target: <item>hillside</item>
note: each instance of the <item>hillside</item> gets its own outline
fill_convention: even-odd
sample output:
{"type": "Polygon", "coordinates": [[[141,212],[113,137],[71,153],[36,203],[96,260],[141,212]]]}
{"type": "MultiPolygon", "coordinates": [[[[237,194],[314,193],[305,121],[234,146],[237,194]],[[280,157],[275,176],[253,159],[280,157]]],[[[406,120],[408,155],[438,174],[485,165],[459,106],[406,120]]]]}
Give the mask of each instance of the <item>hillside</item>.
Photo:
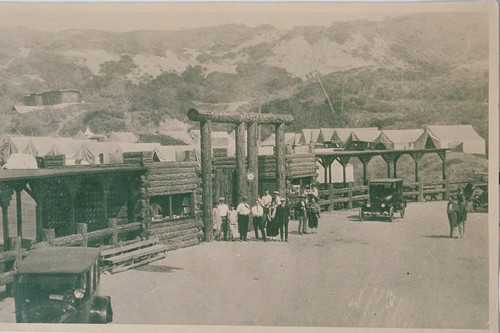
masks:
{"type": "Polygon", "coordinates": [[[256,111],[293,114],[297,120],[289,130],[298,130],[304,127],[378,126],[382,128],[410,128],[433,124],[451,124],[470,123],[483,137],[487,138],[488,62],[488,29],[486,16],[472,13],[425,13],[388,18],[382,21],[363,21],[335,22],[328,26],[306,26],[285,30],[266,25],[251,27],[233,24],[208,28],[177,31],[139,31],[120,33],[91,30],[69,30],[57,32],[34,31],[24,27],[0,28],[0,131],[44,135],[48,134],[71,135],[88,126],[95,132],[127,129],[137,132],[150,132],[164,126],[166,119],[173,118],[186,123],[186,111],[192,107],[241,112],[256,111]],[[65,88],[80,89],[86,105],[84,109],[56,111],[46,114],[17,115],[10,111],[12,105],[21,103],[23,95],[33,92],[65,88]],[[323,84],[332,104],[332,112],[318,80],[323,84]]]}

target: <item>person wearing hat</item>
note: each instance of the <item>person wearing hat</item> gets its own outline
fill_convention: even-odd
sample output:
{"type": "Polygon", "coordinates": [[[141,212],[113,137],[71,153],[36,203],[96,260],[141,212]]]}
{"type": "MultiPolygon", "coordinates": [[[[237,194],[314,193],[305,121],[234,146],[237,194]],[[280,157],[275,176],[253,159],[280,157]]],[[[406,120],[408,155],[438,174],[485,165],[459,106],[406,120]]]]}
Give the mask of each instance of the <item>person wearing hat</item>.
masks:
{"type": "Polygon", "coordinates": [[[307,204],[306,195],[302,194],[299,201],[297,202],[295,206],[295,210],[296,216],[299,222],[298,229],[298,234],[301,235],[307,233],[307,204]]]}
{"type": "Polygon", "coordinates": [[[240,240],[246,241],[247,239],[249,216],[249,215],[251,211],[249,204],[247,202],[248,198],[246,196],[243,196],[240,203],[237,207],[238,219],[238,229],[240,236],[240,240]]]}
{"type": "Polygon", "coordinates": [[[281,241],[285,240],[285,242],[288,242],[288,228],[290,211],[285,198],[281,198],[281,202],[279,206],[277,206],[276,211],[276,219],[278,224],[280,235],[280,237],[281,241]]]}
{"type": "Polygon", "coordinates": [[[229,208],[225,202],[225,198],[220,196],[219,200],[219,204],[218,202],[217,209],[218,209],[222,224],[223,239],[226,241],[227,239],[229,226],[228,223],[228,214],[229,208]]]}
{"type": "Polygon", "coordinates": [[[274,191],[273,194],[273,199],[275,203],[275,204],[279,206],[281,202],[280,194],[279,191],[274,191]]]}
{"type": "Polygon", "coordinates": [[[253,226],[255,234],[255,239],[259,239],[258,232],[259,228],[261,231],[262,238],[265,242],[266,240],[266,235],[264,223],[264,210],[262,206],[261,201],[260,199],[257,199],[254,206],[253,206],[251,210],[252,216],[253,226]]]}

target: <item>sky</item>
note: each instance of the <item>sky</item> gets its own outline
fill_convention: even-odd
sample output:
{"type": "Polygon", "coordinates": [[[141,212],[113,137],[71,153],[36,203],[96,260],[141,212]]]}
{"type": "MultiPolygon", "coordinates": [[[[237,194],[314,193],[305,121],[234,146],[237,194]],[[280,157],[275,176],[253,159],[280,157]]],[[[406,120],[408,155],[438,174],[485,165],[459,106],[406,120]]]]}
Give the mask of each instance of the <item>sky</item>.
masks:
{"type": "Polygon", "coordinates": [[[464,3],[444,4],[411,4],[346,4],[318,3],[300,4],[296,3],[278,4],[219,3],[215,4],[201,3],[92,3],[0,3],[0,27],[23,26],[39,30],[54,31],[70,29],[93,29],[120,32],[138,30],[176,30],[234,23],[256,26],[260,24],[271,24],[278,28],[287,29],[299,25],[329,25],[333,22],[360,19],[381,20],[387,17],[411,12],[442,11],[465,11],[464,3]]]}

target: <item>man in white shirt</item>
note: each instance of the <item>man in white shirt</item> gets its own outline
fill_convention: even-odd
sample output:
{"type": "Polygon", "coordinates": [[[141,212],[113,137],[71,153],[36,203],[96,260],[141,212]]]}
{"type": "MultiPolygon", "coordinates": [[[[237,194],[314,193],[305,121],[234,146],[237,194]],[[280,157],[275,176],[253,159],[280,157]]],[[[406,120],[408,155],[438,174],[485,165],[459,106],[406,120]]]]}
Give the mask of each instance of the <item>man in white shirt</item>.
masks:
{"type": "Polygon", "coordinates": [[[256,239],[259,239],[258,232],[259,228],[261,231],[262,237],[265,242],[266,240],[266,236],[264,222],[263,220],[264,210],[259,199],[257,199],[255,204],[252,208],[251,210],[253,223],[254,230],[256,239]]]}
{"type": "Polygon", "coordinates": [[[229,209],[227,205],[226,203],[225,205],[225,200],[224,196],[219,198],[219,203],[217,206],[222,223],[222,227],[223,237],[224,240],[227,240],[228,228],[228,213],[229,209]]]}
{"type": "Polygon", "coordinates": [[[251,211],[249,204],[247,202],[248,197],[244,196],[243,196],[241,200],[241,203],[237,206],[238,220],[238,229],[240,236],[240,240],[246,241],[247,239],[248,225],[249,219],[249,215],[251,211]]]}
{"type": "Polygon", "coordinates": [[[269,208],[271,204],[272,200],[272,196],[269,194],[269,190],[265,190],[265,195],[261,198],[263,208],[269,208]]]}

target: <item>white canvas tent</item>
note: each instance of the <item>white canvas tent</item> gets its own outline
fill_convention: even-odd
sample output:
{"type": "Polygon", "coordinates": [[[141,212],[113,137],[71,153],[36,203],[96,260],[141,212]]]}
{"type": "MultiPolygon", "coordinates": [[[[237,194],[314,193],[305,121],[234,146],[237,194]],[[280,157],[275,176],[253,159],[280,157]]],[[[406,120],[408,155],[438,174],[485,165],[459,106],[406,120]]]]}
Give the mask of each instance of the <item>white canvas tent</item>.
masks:
{"type": "Polygon", "coordinates": [[[444,125],[440,126],[427,126],[426,130],[429,136],[432,140],[437,148],[451,148],[454,150],[469,154],[477,154],[484,155],[486,152],[486,148],[485,139],[478,134],[471,125],[444,125]]]}
{"type": "Polygon", "coordinates": [[[330,142],[331,139],[335,130],[334,128],[320,128],[320,132],[318,137],[317,140],[318,143],[326,143],[330,142]]]}
{"type": "Polygon", "coordinates": [[[36,169],[38,168],[36,160],[37,159],[33,156],[28,154],[14,153],[12,154],[11,154],[6,163],[3,167],[5,169],[36,169]]]}
{"type": "Polygon", "coordinates": [[[96,156],[84,145],[86,144],[81,144],[80,147],[69,159],[66,156],[66,161],[67,165],[84,165],[95,164],[96,162],[96,156]]]}
{"type": "Polygon", "coordinates": [[[379,132],[378,127],[364,127],[360,128],[320,128],[320,134],[318,138],[318,142],[325,143],[330,143],[335,145],[339,147],[343,147],[353,131],[360,132],[365,132],[370,131],[379,132]]]}
{"type": "MultiPolygon", "coordinates": [[[[301,135],[296,133],[285,133],[285,144],[287,145],[294,146],[299,144],[300,139],[301,135]]],[[[275,146],[275,134],[270,134],[268,138],[261,142],[260,146],[264,147],[265,146],[275,146]]]]}
{"type": "Polygon", "coordinates": [[[299,143],[302,144],[307,145],[312,144],[316,144],[319,136],[320,134],[320,129],[302,129],[301,137],[299,143]]]}
{"type": "Polygon", "coordinates": [[[154,152],[155,148],[162,146],[158,143],[136,143],[116,142],[112,142],[112,144],[116,144],[117,148],[118,146],[118,151],[122,153],[129,152],[154,152]]]}
{"type": "Polygon", "coordinates": [[[114,142],[102,142],[90,141],[85,143],[86,148],[96,157],[96,163],[104,164],[123,163],[123,155],[121,151],[119,146],[114,142]]]}
{"type": "Polygon", "coordinates": [[[419,149],[425,149],[426,141],[428,136],[426,132],[422,129],[407,129],[403,130],[383,130],[380,134],[375,140],[375,144],[377,145],[377,149],[400,150],[419,149]]]}
{"type": "MultiPolygon", "coordinates": [[[[212,131],[211,136],[212,150],[217,149],[227,149],[227,156],[235,156],[236,145],[234,137],[234,131],[230,134],[224,131],[212,131]]],[[[199,130],[190,130],[190,134],[193,138],[193,143],[199,150],[200,146],[200,141],[201,139],[199,130]]],[[[246,150],[246,143],[245,148],[246,150]]]]}
{"type": "Polygon", "coordinates": [[[155,147],[154,152],[156,157],[160,162],[173,161],[184,161],[189,160],[188,156],[192,156],[196,159],[195,147],[192,145],[181,145],[177,146],[163,146],[155,147]]]}

